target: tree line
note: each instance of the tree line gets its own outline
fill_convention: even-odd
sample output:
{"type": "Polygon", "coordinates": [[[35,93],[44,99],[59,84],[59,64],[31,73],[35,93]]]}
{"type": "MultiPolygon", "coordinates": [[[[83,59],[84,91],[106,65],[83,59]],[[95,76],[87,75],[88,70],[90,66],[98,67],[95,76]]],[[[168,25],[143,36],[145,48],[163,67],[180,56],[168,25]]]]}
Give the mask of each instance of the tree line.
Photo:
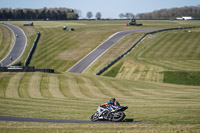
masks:
{"type": "Polygon", "coordinates": [[[137,18],[142,19],[176,19],[178,17],[186,16],[190,16],[194,18],[195,19],[200,19],[200,7],[198,6],[187,6],[185,7],[178,8],[164,9],[158,10],[151,12],[147,13],[143,13],[137,14],[137,18]]]}
{"type": "Polygon", "coordinates": [[[75,10],[67,8],[51,8],[33,9],[17,9],[5,8],[1,8],[0,11],[0,19],[3,20],[77,20],[79,17],[75,10]]]}
{"type": "MultiPolygon", "coordinates": [[[[100,20],[102,16],[103,15],[99,12],[97,12],[95,16],[96,20],[100,20]]],[[[89,20],[90,19],[93,17],[93,14],[90,10],[89,12],[87,12],[86,16],[89,20]]]]}

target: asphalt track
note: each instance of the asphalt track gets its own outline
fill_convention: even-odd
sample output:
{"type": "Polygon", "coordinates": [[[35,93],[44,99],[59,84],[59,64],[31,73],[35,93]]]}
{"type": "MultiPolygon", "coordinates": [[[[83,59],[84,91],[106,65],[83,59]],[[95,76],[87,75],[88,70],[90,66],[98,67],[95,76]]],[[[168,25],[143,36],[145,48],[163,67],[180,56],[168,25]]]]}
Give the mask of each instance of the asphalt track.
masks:
{"type": "MultiPolygon", "coordinates": [[[[18,117],[4,116],[0,116],[0,121],[10,121],[25,122],[43,122],[58,123],[118,123],[119,122],[103,121],[99,121],[95,122],[83,120],[68,120],[54,119],[50,119],[34,118],[30,118],[18,117]]],[[[121,123],[146,123],[148,124],[150,122],[140,122],[126,121],[122,121],[124,122],[120,122],[121,123]]]]}
{"type": "Polygon", "coordinates": [[[85,71],[83,70],[85,70],[94,62],[102,55],[112,46],[121,39],[127,35],[131,33],[141,32],[145,32],[157,30],[158,29],[142,29],[138,30],[134,30],[124,31],[118,32],[109,37],[108,39],[101,44],[87,55],[78,62],[76,64],[66,71],[66,72],[81,73],[85,71]]]}
{"type": "Polygon", "coordinates": [[[15,62],[16,60],[20,58],[24,51],[27,43],[27,39],[25,33],[24,34],[23,30],[16,26],[9,24],[3,24],[2,22],[2,25],[7,27],[13,32],[14,38],[15,41],[13,46],[11,50],[7,56],[3,59],[0,61],[1,63],[1,65],[6,66],[8,66],[15,62]],[[17,38],[16,36],[17,34],[17,38]]]}

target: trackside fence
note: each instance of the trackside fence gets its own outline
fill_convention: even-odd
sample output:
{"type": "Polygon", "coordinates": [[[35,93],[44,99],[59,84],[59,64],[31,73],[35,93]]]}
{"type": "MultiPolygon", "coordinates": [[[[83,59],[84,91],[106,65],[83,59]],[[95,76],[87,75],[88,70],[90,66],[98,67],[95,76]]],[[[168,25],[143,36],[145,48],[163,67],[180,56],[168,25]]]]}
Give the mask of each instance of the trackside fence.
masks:
{"type": "Polygon", "coordinates": [[[192,27],[175,28],[172,28],[162,29],[146,33],[135,43],[124,53],[111,62],[106,66],[98,72],[97,71],[96,75],[100,75],[113,65],[121,59],[130,52],[131,52],[134,47],[139,43],[148,35],[157,33],[167,31],[176,30],[189,29],[196,28],[200,28],[200,26],[194,26],[192,27]]]}
{"type": "Polygon", "coordinates": [[[31,60],[33,54],[36,48],[38,42],[41,34],[39,33],[41,32],[38,32],[33,44],[33,45],[25,61],[24,65],[25,67],[28,66],[31,60]]]}
{"type": "Polygon", "coordinates": [[[35,69],[34,67],[30,67],[26,66],[28,67],[14,66],[10,66],[12,67],[0,67],[0,72],[41,72],[50,73],[54,73],[54,70],[52,69],[35,69]]]}

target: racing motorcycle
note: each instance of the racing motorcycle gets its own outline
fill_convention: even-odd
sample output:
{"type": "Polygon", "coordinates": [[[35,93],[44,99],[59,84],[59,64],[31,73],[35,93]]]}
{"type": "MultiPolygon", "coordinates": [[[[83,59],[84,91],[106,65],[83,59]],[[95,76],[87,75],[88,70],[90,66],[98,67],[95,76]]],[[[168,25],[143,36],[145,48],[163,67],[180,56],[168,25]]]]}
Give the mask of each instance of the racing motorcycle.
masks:
{"type": "Polygon", "coordinates": [[[110,120],[114,122],[118,122],[122,121],[125,117],[126,116],[124,112],[122,111],[126,111],[124,110],[128,109],[128,106],[119,106],[115,111],[111,112],[108,107],[109,106],[102,105],[100,106],[98,106],[97,110],[98,111],[91,116],[91,121],[94,122],[100,120],[110,120]]]}

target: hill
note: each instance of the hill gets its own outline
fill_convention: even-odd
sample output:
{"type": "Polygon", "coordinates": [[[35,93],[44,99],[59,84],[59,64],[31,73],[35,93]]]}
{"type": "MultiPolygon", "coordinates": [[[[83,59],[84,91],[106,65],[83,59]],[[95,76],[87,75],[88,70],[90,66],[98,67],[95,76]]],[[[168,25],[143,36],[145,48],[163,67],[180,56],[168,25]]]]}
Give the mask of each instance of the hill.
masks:
{"type": "MultiPolygon", "coordinates": [[[[195,72],[199,73],[199,44],[198,46],[199,39],[199,35],[200,29],[194,29],[192,30],[186,30],[172,31],[150,35],[147,37],[127,56],[112,68],[103,75],[113,76],[109,74],[111,71],[112,75],[114,71],[116,71],[114,77],[120,78],[124,79],[135,80],[141,80],[161,82],[168,82],[165,77],[165,71],[173,70],[174,71],[185,72],[189,74],[188,72],[193,72],[192,77],[185,79],[187,81],[178,82],[179,76],[173,78],[177,78],[176,82],[172,83],[184,84],[184,82],[188,82],[187,84],[194,85],[198,85],[198,75],[195,76],[195,72]]],[[[134,35],[129,35],[125,40],[131,39],[134,35]]],[[[118,45],[123,45],[123,41],[122,43],[118,45]]],[[[172,78],[171,76],[167,78],[172,78]]]]}
{"type": "MultiPolygon", "coordinates": [[[[199,86],[173,85],[172,84],[162,83],[164,76],[160,71],[173,70],[179,65],[179,62],[173,66],[168,67],[166,62],[161,62],[153,55],[156,50],[150,48],[155,46],[161,48],[157,42],[161,37],[165,41],[167,46],[171,46],[166,38],[172,34],[170,38],[184,36],[188,33],[183,31],[167,32],[163,34],[156,34],[147,38],[140,44],[127,56],[112,68],[117,69],[115,77],[95,76],[95,73],[105,65],[125,51],[139,38],[144,34],[139,33],[128,35],[110,49],[82,74],[65,73],[66,70],[114,33],[123,30],[130,30],[140,28],[161,28],[198,25],[197,21],[141,21],[138,23],[143,23],[144,27],[128,27],[124,26],[125,20],[120,21],[34,21],[34,27],[22,27],[25,22],[19,21],[8,22],[19,26],[24,30],[28,38],[28,44],[25,52],[19,61],[24,61],[33,42],[37,31],[41,31],[41,37],[30,64],[38,68],[50,68],[55,69],[56,73],[52,74],[44,73],[0,73],[0,115],[5,116],[12,116],[42,118],[67,119],[76,120],[89,120],[91,115],[95,112],[98,105],[107,102],[110,97],[114,97],[119,101],[121,105],[126,105],[130,108],[126,111],[127,119],[132,120],[139,123],[134,124],[124,123],[102,124],[71,124],[63,123],[59,124],[51,123],[6,122],[0,121],[1,126],[0,131],[5,132],[63,132],[67,131],[72,132],[82,131],[87,132],[95,131],[100,132],[104,131],[139,132],[145,132],[150,131],[155,132],[190,131],[199,132],[199,125],[193,125],[192,123],[200,123],[199,113],[200,105],[199,93],[200,89],[199,86]],[[64,25],[68,27],[72,27],[76,30],[72,32],[61,30],[64,25]],[[147,61],[152,59],[152,64],[147,61]]],[[[180,52],[185,50],[180,49],[178,56],[174,53],[173,57],[180,61],[180,52]]],[[[193,52],[193,60],[198,60],[197,52],[193,52]]],[[[191,36],[194,40],[195,32],[199,33],[198,29],[191,32],[191,36]]],[[[164,60],[170,60],[172,54],[168,54],[164,60]]],[[[181,70],[185,70],[185,68],[193,68],[193,66],[185,65],[181,70]]],[[[183,62],[191,59],[186,55],[183,62]]],[[[183,44],[185,47],[188,46],[180,42],[177,45],[183,44]]],[[[167,53],[168,51],[162,50],[167,53]]]]}

